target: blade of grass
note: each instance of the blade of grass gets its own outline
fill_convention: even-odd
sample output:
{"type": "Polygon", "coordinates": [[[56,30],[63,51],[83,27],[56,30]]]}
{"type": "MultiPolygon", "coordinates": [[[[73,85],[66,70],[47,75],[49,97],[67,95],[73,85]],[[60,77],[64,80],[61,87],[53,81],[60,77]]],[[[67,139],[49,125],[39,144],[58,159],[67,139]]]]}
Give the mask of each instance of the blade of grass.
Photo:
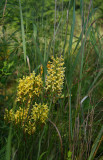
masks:
{"type": "Polygon", "coordinates": [[[47,54],[46,53],[46,45],[47,47],[46,40],[46,36],[45,38],[45,43],[44,56],[44,62],[47,62],[48,58],[47,54]]]}
{"type": "Polygon", "coordinates": [[[103,124],[101,128],[101,129],[96,139],[95,140],[95,141],[92,147],[90,155],[88,159],[89,160],[93,160],[94,156],[94,154],[99,143],[102,135],[103,135],[103,124]]]}
{"type": "Polygon", "coordinates": [[[6,153],[6,158],[4,159],[9,160],[11,159],[11,148],[12,134],[12,126],[10,126],[8,138],[7,142],[6,153]]]}
{"type": "Polygon", "coordinates": [[[47,152],[48,151],[44,152],[43,152],[40,156],[38,160],[42,160],[42,158],[47,152]]]}
{"type": "Polygon", "coordinates": [[[44,152],[44,154],[40,156],[40,153],[41,143],[45,130],[45,126],[43,130],[43,131],[39,140],[39,144],[38,153],[37,160],[40,160],[42,157],[46,152],[44,152]],[[40,157],[41,157],[41,158],[40,159],[40,157]]]}
{"type": "Polygon", "coordinates": [[[69,56],[72,48],[72,44],[74,32],[75,22],[75,0],[74,0],[73,9],[73,21],[71,27],[70,37],[69,44],[69,56]]]}
{"type": "MultiPolygon", "coordinates": [[[[83,0],[80,1],[80,5],[81,17],[82,24],[81,28],[82,26],[81,39],[81,51],[80,60],[81,58],[80,67],[80,79],[82,79],[83,63],[84,61],[84,47],[85,43],[83,38],[84,30],[85,30],[84,23],[84,12],[83,8],[84,4],[83,6],[83,0]]],[[[80,96],[81,92],[80,94],[81,90],[81,81],[79,82],[78,91],[78,98],[80,101],[80,96]]]]}
{"type": "Polygon", "coordinates": [[[25,34],[24,30],[23,17],[21,4],[21,0],[19,0],[19,4],[20,12],[21,26],[22,38],[23,44],[23,48],[24,58],[25,64],[26,62],[26,47],[25,34]]]}
{"type": "MultiPolygon", "coordinates": [[[[71,71],[72,61],[71,53],[73,38],[74,33],[75,21],[75,0],[74,0],[73,7],[73,21],[71,27],[70,37],[69,42],[69,49],[68,54],[70,57],[70,70],[69,74],[70,76],[71,75],[71,71]]],[[[72,134],[72,122],[71,107],[71,78],[69,75],[69,82],[68,90],[68,94],[69,100],[68,98],[69,104],[69,141],[71,144],[72,134]]],[[[67,84],[68,86],[68,81],[67,84]]],[[[69,60],[69,57],[68,58],[69,60]]]]}

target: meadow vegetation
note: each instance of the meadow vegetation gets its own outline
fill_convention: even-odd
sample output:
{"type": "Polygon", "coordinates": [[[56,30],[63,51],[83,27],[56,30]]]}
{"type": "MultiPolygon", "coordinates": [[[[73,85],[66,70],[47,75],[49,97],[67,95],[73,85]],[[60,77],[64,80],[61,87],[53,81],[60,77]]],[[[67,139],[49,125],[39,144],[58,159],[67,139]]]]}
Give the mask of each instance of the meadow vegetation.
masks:
{"type": "Polygon", "coordinates": [[[0,0],[0,160],[103,160],[103,29],[103,0],[42,0],[10,0],[0,0]]]}

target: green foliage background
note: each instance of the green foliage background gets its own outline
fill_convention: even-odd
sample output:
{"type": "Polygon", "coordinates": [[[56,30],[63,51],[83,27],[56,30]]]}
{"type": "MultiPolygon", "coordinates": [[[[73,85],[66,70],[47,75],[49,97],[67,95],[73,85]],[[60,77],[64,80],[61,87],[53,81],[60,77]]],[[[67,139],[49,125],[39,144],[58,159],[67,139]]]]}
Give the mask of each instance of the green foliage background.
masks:
{"type": "Polygon", "coordinates": [[[72,160],[84,160],[101,159],[103,155],[102,151],[103,145],[103,116],[102,112],[103,100],[103,25],[103,0],[79,0],[43,0],[45,1],[39,0],[13,0],[9,1],[1,0],[0,3],[0,107],[0,159],[2,160],[6,159],[21,160],[39,160],[46,159],[50,160],[69,159],[68,153],[72,153],[72,160]],[[35,71],[36,73],[40,73],[40,65],[42,64],[45,72],[47,63],[51,55],[58,56],[63,55],[65,60],[65,67],[66,67],[64,88],[62,97],[55,106],[52,106],[52,113],[49,117],[53,123],[48,122],[42,130],[38,130],[33,136],[24,135],[21,130],[17,130],[9,125],[5,124],[3,116],[5,108],[11,109],[12,107],[16,107],[16,102],[15,102],[18,79],[23,77],[25,75],[29,75],[29,72],[35,71]],[[63,154],[62,156],[60,138],[56,129],[57,126],[62,139],[63,154]],[[84,101],[81,106],[81,100],[87,96],[88,96],[84,101]],[[90,12],[88,10],[91,3],[90,12]]]}

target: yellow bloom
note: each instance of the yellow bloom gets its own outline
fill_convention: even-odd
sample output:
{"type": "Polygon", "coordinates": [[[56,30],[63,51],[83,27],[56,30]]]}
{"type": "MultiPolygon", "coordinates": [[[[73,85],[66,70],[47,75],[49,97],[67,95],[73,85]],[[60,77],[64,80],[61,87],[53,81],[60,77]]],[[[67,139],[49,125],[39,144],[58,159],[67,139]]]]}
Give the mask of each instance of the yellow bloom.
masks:
{"type": "Polygon", "coordinates": [[[42,79],[40,75],[40,74],[36,76],[35,77],[35,72],[34,72],[29,75],[31,76],[29,76],[24,77],[23,75],[23,79],[21,79],[20,78],[18,87],[17,92],[17,98],[16,100],[18,101],[25,102],[29,101],[27,102],[30,103],[30,99],[31,99],[36,96],[40,97],[38,96],[42,93],[43,83],[42,79]]]}
{"type": "Polygon", "coordinates": [[[47,71],[46,84],[45,88],[47,92],[48,91],[52,94],[54,93],[59,96],[60,96],[60,92],[61,93],[63,88],[64,78],[65,67],[63,67],[64,63],[64,59],[62,57],[58,58],[55,59],[52,55],[52,62],[49,62],[50,65],[47,71]]]}
{"type": "Polygon", "coordinates": [[[29,108],[27,107],[28,108],[23,108],[19,107],[19,108],[15,113],[12,109],[9,111],[6,109],[5,111],[4,120],[8,120],[6,121],[11,122],[15,124],[16,125],[20,125],[22,129],[23,127],[24,131],[25,132],[31,135],[32,134],[35,132],[36,128],[37,122],[41,123],[41,124],[46,122],[47,117],[48,119],[48,114],[49,110],[47,105],[45,104],[38,103],[40,104],[35,103],[35,106],[34,104],[29,114],[29,108]]]}
{"type": "Polygon", "coordinates": [[[17,103],[24,107],[20,107],[15,111],[12,109],[8,111],[9,110],[5,109],[4,120],[11,122],[15,125],[19,125],[24,131],[30,135],[34,133],[39,124],[40,127],[40,124],[45,124],[48,117],[49,109],[47,105],[48,104],[43,104],[39,103],[38,105],[35,101],[35,105],[34,103],[35,99],[36,101],[40,100],[41,97],[43,92],[44,91],[47,96],[49,95],[50,99],[53,95],[53,102],[55,102],[61,95],[63,87],[64,80],[64,76],[65,68],[63,65],[64,65],[64,60],[62,57],[54,59],[56,58],[52,57],[52,62],[49,61],[47,65],[47,73],[45,81],[45,86],[43,89],[43,83],[42,78],[43,68],[41,65],[41,70],[40,74],[36,76],[35,73],[36,72],[31,73],[30,75],[25,77],[23,75],[23,78],[19,80],[19,82],[17,90],[17,96],[16,101],[21,103],[17,103]]]}

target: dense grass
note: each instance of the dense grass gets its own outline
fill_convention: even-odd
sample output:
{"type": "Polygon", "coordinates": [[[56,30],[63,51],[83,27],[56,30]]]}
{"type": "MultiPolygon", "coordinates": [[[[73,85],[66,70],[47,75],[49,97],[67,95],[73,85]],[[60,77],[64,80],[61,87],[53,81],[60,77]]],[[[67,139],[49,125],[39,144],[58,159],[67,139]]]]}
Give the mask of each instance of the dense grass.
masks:
{"type": "Polygon", "coordinates": [[[103,33],[101,30],[103,24],[101,20],[103,17],[101,13],[102,7],[102,0],[101,2],[101,6],[98,6],[96,2],[82,0],[78,1],[73,0],[69,1],[65,0],[37,1],[30,0],[30,1],[21,0],[17,1],[14,0],[8,1],[1,0],[0,5],[1,10],[0,13],[0,58],[1,62],[0,75],[0,98],[1,102],[0,113],[0,160],[57,160],[95,160],[103,160],[103,113],[102,109],[103,105],[103,33]],[[36,75],[40,73],[41,64],[43,67],[43,75],[44,85],[45,87],[45,82],[47,70],[47,64],[51,57],[52,56],[59,57],[62,55],[65,63],[64,65],[65,69],[65,77],[62,95],[54,105],[53,101],[53,97],[49,100],[45,100],[41,97],[40,101],[43,102],[49,101],[49,115],[46,124],[42,126],[39,126],[33,135],[25,134],[21,128],[15,126],[11,123],[7,124],[4,120],[5,108],[9,109],[18,107],[16,101],[18,80],[24,76],[28,75],[35,70],[36,75]]]}

